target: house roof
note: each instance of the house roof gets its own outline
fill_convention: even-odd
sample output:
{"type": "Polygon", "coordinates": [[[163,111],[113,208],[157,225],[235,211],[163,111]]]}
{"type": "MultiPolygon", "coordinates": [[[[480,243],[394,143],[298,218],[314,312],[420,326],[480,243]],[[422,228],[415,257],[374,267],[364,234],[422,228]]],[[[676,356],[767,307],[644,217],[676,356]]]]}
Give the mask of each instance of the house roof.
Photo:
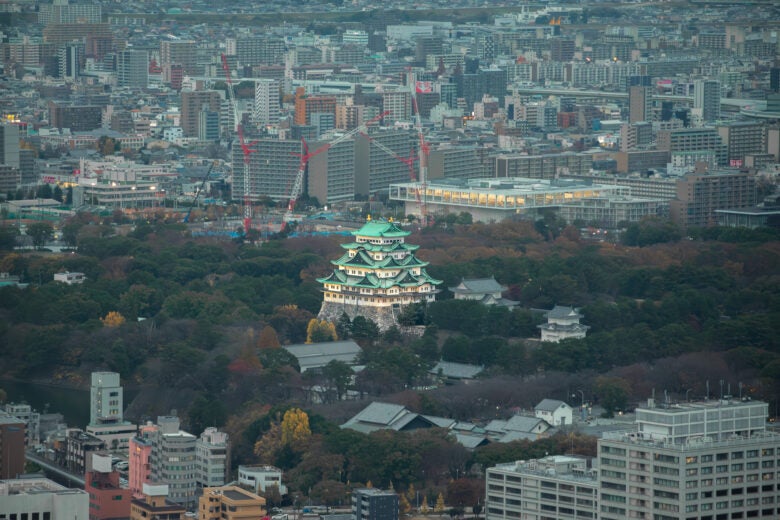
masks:
{"type": "Polygon", "coordinates": [[[440,370],[443,376],[454,379],[473,379],[484,370],[484,367],[474,365],[443,361],[439,361],[433,368],[428,371],[432,374],[438,375],[440,370]]]}
{"type": "Polygon", "coordinates": [[[570,408],[568,404],[564,402],[559,400],[549,399],[543,399],[540,403],[536,405],[535,410],[538,411],[542,411],[553,412],[557,410],[562,407],[566,407],[570,408]]]}
{"type": "Polygon", "coordinates": [[[542,419],[534,417],[518,415],[515,415],[506,422],[505,429],[508,432],[513,431],[530,433],[541,423],[545,423],[541,426],[546,426],[545,430],[550,428],[550,424],[542,419]]]}
{"type": "Polygon", "coordinates": [[[368,423],[388,427],[394,422],[398,420],[404,415],[411,414],[404,406],[389,403],[373,402],[349,420],[345,425],[352,423],[368,423]]]}
{"type": "Polygon", "coordinates": [[[472,449],[488,444],[490,441],[483,435],[478,435],[467,433],[456,432],[455,435],[456,440],[467,449],[472,449]]]}
{"type": "Polygon", "coordinates": [[[583,324],[576,323],[565,325],[554,323],[545,323],[537,326],[540,329],[546,330],[552,332],[556,331],[567,332],[582,332],[586,331],[591,327],[583,324]]]}
{"type": "Polygon", "coordinates": [[[501,443],[506,443],[515,441],[520,440],[525,440],[534,441],[539,439],[539,435],[535,433],[522,432],[512,431],[513,432],[508,432],[497,441],[501,443]]]}
{"type": "Polygon", "coordinates": [[[581,318],[584,316],[578,313],[578,309],[568,306],[562,306],[556,305],[552,310],[548,311],[545,315],[548,319],[552,318],[554,319],[577,318],[581,318]]]}
{"type": "Polygon", "coordinates": [[[457,294],[491,293],[506,291],[508,287],[500,285],[493,277],[488,278],[472,279],[463,279],[458,286],[449,288],[450,291],[457,294]]]}
{"type": "Polygon", "coordinates": [[[283,348],[297,358],[301,371],[304,372],[309,369],[323,367],[333,360],[340,361],[349,364],[353,364],[362,351],[361,347],[352,340],[306,344],[300,344],[284,346],[283,348]]]}

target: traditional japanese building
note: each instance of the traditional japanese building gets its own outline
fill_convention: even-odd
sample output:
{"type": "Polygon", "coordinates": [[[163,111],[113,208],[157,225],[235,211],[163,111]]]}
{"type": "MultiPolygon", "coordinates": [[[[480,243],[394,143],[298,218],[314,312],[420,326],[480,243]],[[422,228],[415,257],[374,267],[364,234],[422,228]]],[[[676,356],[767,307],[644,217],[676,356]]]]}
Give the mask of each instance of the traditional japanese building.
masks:
{"type": "Polygon", "coordinates": [[[340,258],[332,262],[335,268],[329,276],[317,280],[323,284],[324,300],[319,315],[320,319],[336,322],[344,312],[352,319],[359,315],[374,321],[383,331],[397,323],[397,316],[403,306],[423,301],[428,302],[433,301],[442,281],[431,278],[424,269],[429,263],[419,260],[414,254],[419,246],[405,243],[405,238],[411,233],[400,228],[392,221],[378,219],[369,221],[359,230],[353,232],[355,241],[341,245],[347,252],[340,258]]]}

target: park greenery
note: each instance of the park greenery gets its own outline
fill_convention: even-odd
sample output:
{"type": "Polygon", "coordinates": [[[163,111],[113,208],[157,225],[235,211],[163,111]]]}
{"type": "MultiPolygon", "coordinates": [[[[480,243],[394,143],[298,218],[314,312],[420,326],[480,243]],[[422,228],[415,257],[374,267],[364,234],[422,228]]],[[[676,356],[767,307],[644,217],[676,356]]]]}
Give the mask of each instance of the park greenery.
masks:
{"type": "Polygon", "coordinates": [[[531,408],[544,397],[571,400],[573,388],[609,415],[630,408],[657,390],[682,398],[704,396],[707,382],[727,381],[747,396],[776,402],[780,389],[780,262],[780,241],[775,230],[710,229],[681,232],[667,223],[652,220],[628,226],[622,240],[595,242],[582,239],[578,229],[561,225],[552,215],[536,223],[513,222],[485,225],[457,215],[413,234],[406,240],[421,246],[418,256],[429,263],[428,272],[452,288],[464,278],[494,277],[508,288],[504,297],[518,302],[516,307],[483,306],[479,302],[454,300],[444,291],[434,303],[403,308],[399,326],[383,332],[370,319],[341,317],[334,325],[316,320],[322,297],[316,278],[331,270],[330,260],[340,256],[343,237],[315,237],[269,241],[260,245],[191,237],[184,225],[157,219],[132,223],[80,213],[58,226],[63,240],[76,252],[57,254],[44,251],[54,227],[42,223],[28,226],[35,250],[13,250],[15,233],[8,228],[0,229],[0,271],[21,277],[28,287],[0,286],[0,372],[2,376],[84,386],[92,370],[112,370],[141,391],[127,412],[131,418],[154,417],[178,408],[187,428],[196,433],[207,426],[218,425],[230,433],[235,461],[274,464],[283,469],[291,491],[333,505],[345,502],[350,486],[369,483],[406,492],[408,504],[435,507],[442,495],[450,506],[467,509],[475,505],[477,470],[495,463],[565,452],[593,455],[595,440],[575,432],[533,442],[491,444],[469,452],[439,428],[411,433],[380,431],[368,435],[337,427],[373,400],[401,403],[416,412],[479,422],[531,408]],[[300,373],[296,359],[280,346],[350,338],[361,345],[363,370],[353,379],[351,367],[334,361],[318,373],[300,373]],[[551,344],[537,342],[544,311],[557,304],[577,306],[590,329],[586,338],[551,344]],[[468,385],[438,386],[431,368],[440,360],[484,366],[480,379],[468,385]],[[68,270],[86,273],[86,283],[72,286],[53,282],[54,273],[68,270]],[[315,399],[314,387],[330,389],[315,399]]]}

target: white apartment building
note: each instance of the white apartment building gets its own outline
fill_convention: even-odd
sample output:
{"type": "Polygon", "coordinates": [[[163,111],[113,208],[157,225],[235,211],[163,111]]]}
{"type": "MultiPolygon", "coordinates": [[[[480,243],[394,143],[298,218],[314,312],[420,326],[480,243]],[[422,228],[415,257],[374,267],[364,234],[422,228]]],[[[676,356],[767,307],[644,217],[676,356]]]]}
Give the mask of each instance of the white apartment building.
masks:
{"type": "Polygon", "coordinates": [[[194,506],[196,502],[196,474],[197,470],[196,455],[196,436],[179,429],[180,422],[177,416],[160,416],[157,421],[158,429],[149,433],[149,437],[152,443],[152,449],[150,461],[151,473],[151,480],[153,484],[167,484],[169,491],[169,500],[188,507],[194,506]]]}
{"type": "Polygon", "coordinates": [[[280,95],[281,83],[275,79],[259,79],[255,81],[254,121],[259,125],[269,125],[279,123],[281,110],[280,95]]]}
{"type": "Polygon", "coordinates": [[[45,478],[24,478],[12,480],[0,480],[0,517],[9,519],[34,518],[53,520],[89,520],[89,495],[83,489],[70,489],[45,478]]]}
{"type": "Polygon", "coordinates": [[[556,455],[537,460],[521,461],[498,465],[487,470],[486,483],[485,520],[544,520],[593,519],[598,518],[598,493],[596,473],[588,467],[586,459],[579,457],[556,455]]]}
{"type": "Polygon", "coordinates": [[[101,439],[110,450],[126,450],[129,446],[129,440],[136,434],[137,428],[134,424],[123,420],[123,389],[120,383],[120,374],[113,372],[92,372],[91,377],[90,404],[90,422],[85,429],[89,433],[101,439]]]}
{"type": "Polygon", "coordinates": [[[287,488],[282,483],[282,471],[274,466],[264,465],[240,465],[238,469],[238,480],[240,485],[252,487],[253,491],[258,494],[263,493],[271,486],[277,486],[281,495],[287,494],[287,488]]]}
{"type": "Polygon", "coordinates": [[[208,427],[200,436],[195,443],[196,459],[196,482],[200,488],[222,486],[226,484],[230,468],[230,458],[228,434],[220,431],[214,427],[208,427]]]}
{"type": "Polygon", "coordinates": [[[631,431],[605,432],[598,443],[598,455],[591,472],[581,459],[560,456],[502,464],[487,470],[486,520],[548,520],[586,518],[605,520],[641,519],[648,520],[724,520],[758,518],[780,518],[780,473],[780,434],[766,430],[767,403],[726,398],[692,403],[658,406],[650,399],[647,406],[636,409],[636,425],[631,431]]]}
{"type": "Polygon", "coordinates": [[[647,406],[636,410],[636,425],[633,431],[605,433],[598,446],[600,505],[599,519],[610,520],[630,518],[661,520],[726,520],[746,518],[779,518],[780,495],[777,470],[780,460],[780,435],[765,430],[768,403],[727,399],[717,400],[658,407],[650,400],[647,406]]]}

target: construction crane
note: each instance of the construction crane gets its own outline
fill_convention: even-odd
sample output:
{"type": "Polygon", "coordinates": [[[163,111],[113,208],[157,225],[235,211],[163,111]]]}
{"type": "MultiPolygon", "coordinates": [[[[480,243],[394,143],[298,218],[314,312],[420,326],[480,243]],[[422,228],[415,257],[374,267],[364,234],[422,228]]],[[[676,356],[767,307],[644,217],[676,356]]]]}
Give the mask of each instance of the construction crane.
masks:
{"type": "MultiPolygon", "coordinates": [[[[246,236],[251,228],[252,220],[252,211],[250,193],[250,155],[258,150],[251,148],[257,141],[246,143],[244,138],[243,127],[238,116],[238,108],[235,96],[230,69],[228,64],[226,55],[222,53],[221,57],[223,70],[226,78],[228,95],[233,113],[235,131],[236,131],[243,156],[244,179],[243,202],[243,217],[244,235],[246,236]]],[[[234,164],[233,171],[233,182],[235,186],[235,177],[236,169],[234,164]]]]}
{"type": "Polygon", "coordinates": [[[416,99],[416,81],[413,81],[411,87],[412,106],[415,113],[415,126],[418,133],[419,147],[418,146],[419,164],[419,176],[420,188],[422,195],[420,202],[420,210],[422,225],[426,228],[429,224],[427,211],[426,196],[428,172],[428,159],[430,151],[429,145],[425,140],[421,121],[421,117],[416,99]]]}
{"type": "Polygon", "coordinates": [[[184,218],[183,223],[187,224],[189,221],[191,213],[197,202],[201,193],[202,192],[209,177],[213,169],[217,162],[215,161],[210,164],[207,170],[206,174],[204,175],[199,187],[197,189],[195,196],[191,205],[184,218]]]}
{"type": "Polygon", "coordinates": [[[301,139],[303,149],[301,154],[295,154],[300,157],[299,168],[293,183],[288,204],[287,210],[283,219],[281,230],[284,231],[288,222],[290,221],[297,199],[302,194],[305,175],[305,171],[308,163],[311,158],[350,138],[356,134],[365,130],[367,126],[380,120],[391,112],[385,111],[373,118],[359,125],[355,128],[343,134],[331,141],[310,152],[305,139],[301,139]]]}
{"type": "MultiPolygon", "coordinates": [[[[418,160],[418,152],[412,147],[409,157],[405,157],[398,154],[393,150],[364,132],[363,134],[372,144],[392,157],[406,165],[409,170],[410,181],[414,184],[417,180],[417,173],[413,164],[418,160]]],[[[419,187],[413,190],[419,207],[422,206],[421,196],[419,187]]]]}

